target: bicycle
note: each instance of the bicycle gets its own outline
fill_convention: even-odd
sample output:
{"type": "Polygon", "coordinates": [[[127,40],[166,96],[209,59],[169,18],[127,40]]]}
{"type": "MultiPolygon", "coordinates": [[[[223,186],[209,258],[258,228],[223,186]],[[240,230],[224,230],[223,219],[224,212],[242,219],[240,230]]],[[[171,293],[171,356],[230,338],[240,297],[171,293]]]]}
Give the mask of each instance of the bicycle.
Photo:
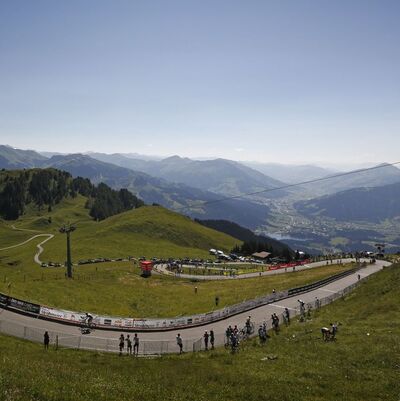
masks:
{"type": "Polygon", "coordinates": [[[81,324],[80,328],[81,334],[85,334],[83,335],[90,334],[95,328],[95,323],[92,322],[92,319],[88,319],[86,316],[82,316],[81,319],[81,324]]]}

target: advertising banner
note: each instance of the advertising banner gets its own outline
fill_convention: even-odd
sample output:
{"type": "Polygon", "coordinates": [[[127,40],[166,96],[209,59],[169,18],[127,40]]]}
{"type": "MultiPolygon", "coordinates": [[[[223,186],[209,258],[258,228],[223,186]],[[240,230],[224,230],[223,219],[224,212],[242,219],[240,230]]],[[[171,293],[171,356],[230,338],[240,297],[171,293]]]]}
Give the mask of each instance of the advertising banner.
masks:
{"type": "Polygon", "coordinates": [[[32,313],[39,314],[40,310],[40,305],[35,304],[17,299],[13,298],[9,298],[9,305],[14,308],[17,309],[28,312],[32,313]]]}
{"type": "Polygon", "coordinates": [[[0,292],[0,304],[4,305],[8,305],[10,301],[10,297],[4,294],[1,294],[0,292]]]}

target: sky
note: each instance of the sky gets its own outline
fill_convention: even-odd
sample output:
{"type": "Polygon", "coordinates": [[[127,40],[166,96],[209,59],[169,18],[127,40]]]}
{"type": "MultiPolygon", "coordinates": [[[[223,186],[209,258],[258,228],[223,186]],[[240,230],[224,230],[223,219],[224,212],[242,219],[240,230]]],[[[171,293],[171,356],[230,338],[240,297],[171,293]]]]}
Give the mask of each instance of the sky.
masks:
{"type": "Polygon", "coordinates": [[[165,156],[216,157],[264,162],[338,164],[392,162],[400,160],[400,1],[336,0],[274,0],[130,1],[74,0],[62,1],[0,0],[0,143],[20,148],[64,152],[132,152],[165,156]]]}

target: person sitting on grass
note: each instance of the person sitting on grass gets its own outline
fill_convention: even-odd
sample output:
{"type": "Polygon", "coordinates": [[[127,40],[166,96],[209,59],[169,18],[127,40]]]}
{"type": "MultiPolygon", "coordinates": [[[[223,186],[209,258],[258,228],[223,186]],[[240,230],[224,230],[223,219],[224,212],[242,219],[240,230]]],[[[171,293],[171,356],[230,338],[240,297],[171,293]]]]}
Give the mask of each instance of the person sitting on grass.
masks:
{"type": "Polygon", "coordinates": [[[325,327],[322,327],[321,330],[322,338],[324,341],[328,341],[330,336],[330,332],[329,328],[325,327]]]}

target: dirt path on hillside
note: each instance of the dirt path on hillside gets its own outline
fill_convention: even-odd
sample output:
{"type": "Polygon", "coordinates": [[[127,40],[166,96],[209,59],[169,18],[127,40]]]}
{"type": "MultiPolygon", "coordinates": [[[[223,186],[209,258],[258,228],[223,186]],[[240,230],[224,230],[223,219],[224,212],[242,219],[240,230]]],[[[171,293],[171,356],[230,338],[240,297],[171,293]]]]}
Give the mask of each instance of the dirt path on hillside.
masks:
{"type": "MultiPolygon", "coordinates": [[[[35,263],[41,265],[42,261],[40,260],[40,256],[44,250],[43,245],[48,241],[55,237],[54,236],[53,234],[36,234],[30,238],[20,243],[10,246],[2,248],[0,248],[0,251],[3,251],[16,248],[25,245],[33,240],[37,238],[43,237],[47,238],[35,246],[37,247],[37,251],[33,258],[35,263]]],[[[22,231],[33,232],[37,232],[37,231],[25,229],[16,228],[14,225],[10,225],[13,230],[22,231]]]]}

